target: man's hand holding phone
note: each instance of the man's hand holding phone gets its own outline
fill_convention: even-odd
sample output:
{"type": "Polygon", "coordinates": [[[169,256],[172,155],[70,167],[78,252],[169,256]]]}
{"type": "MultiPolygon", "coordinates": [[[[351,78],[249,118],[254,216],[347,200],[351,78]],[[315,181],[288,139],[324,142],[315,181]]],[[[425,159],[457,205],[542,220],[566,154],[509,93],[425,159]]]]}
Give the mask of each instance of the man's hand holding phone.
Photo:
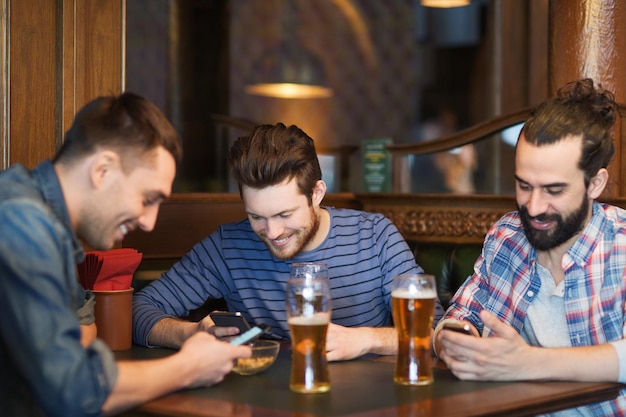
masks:
{"type": "Polygon", "coordinates": [[[448,322],[443,325],[443,330],[448,330],[468,335],[473,335],[473,333],[470,324],[469,324],[465,322],[448,322]]]}
{"type": "Polygon", "coordinates": [[[472,325],[467,322],[457,321],[447,321],[440,324],[435,331],[435,334],[433,340],[433,347],[435,352],[437,356],[441,358],[440,352],[441,350],[442,337],[446,332],[441,331],[444,330],[457,333],[465,335],[474,336],[478,336],[478,335],[472,325]]]}
{"type": "Polygon", "coordinates": [[[213,311],[199,324],[199,330],[206,331],[225,341],[229,341],[234,336],[240,335],[251,329],[251,326],[240,312],[213,311]]]}
{"type": "Polygon", "coordinates": [[[209,314],[210,318],[212,319],[215,326],[220,327],[236,327],[239,331],[240,334],[252,328],[243,315],[239,312],[234,312],[214,311],[209,314]]]}

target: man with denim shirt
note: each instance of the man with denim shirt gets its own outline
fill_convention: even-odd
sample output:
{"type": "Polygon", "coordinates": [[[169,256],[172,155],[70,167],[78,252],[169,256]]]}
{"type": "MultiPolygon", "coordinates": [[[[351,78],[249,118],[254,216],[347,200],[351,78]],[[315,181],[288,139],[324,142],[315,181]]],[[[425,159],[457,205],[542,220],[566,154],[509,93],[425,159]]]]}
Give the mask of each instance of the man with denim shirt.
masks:
{"type": "MultiPolygon", "coordinates": [[[[611,93],[586,79],[567,84],[556,95],[534,109],[521,132],[516,149],[515,166],[517,212],[508,213],[493,226],[486,237],[481,255],[474,266],[474,273],[456,293],[444,318],[437,327],[434,339],[437,354],[458,378],[470,380],[533,380],[626,381],[625,307],[626,303],[626,210],[597,202],[608,181],[607,167],[614,151],[610,133],[619,111],[611,93]],[[471,324],[474,337],[441,329],[449,321],[465,321],[471,324]]],[[[567,411],[568,415],[623,415],[626,411],[626,392],[622,391],[617,399],[567,411]]]]}
{"type": "Polygon", "coordinates": [[[214,384],[232,369],[233,359],[251,356],[250,347],[234,346],[217,340],[207,333],[195,335],[182,346],[180,352],[163,359],[144,361],[115,361],[112,353],[96,335],[93,312],[93,295],[79,286],[76,266],[84,257],[81,241],[93,249],[108,250],[129,231],[138,227],[149,232],[154,226],[160,203],[170,194],[177,162],[181,157],[180,140],[170,123],[152,103],[136,95],[126,93],[117,97],[102,97],[86,105],[78,114],[54,160],[43,162],[31,171],[17,164],[0,173],[0,403],[3,416],[95,416],[113,414],[175,390],[214,384]]]}

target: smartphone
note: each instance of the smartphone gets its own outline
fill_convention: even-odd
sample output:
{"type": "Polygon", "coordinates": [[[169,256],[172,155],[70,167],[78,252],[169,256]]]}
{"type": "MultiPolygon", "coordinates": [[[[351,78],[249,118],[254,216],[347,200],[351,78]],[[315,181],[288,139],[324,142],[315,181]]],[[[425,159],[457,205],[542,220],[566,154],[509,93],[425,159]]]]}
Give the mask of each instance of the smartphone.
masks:
{"type": "Polygon", "coordinates": [[[468,323],[458,322],[451,322],[443,324],[443,329],[449,330],[469,335],[473,335],[472,330],[471,332],[471,327],[468,323]]]}
{"type": "Polygon", "coordinates": [[[241,335],[252,327],[250,325],[247,321],[243,315],[239,312],[232,312],[216,311],[209,314],[210,318],[212,319],[216,326],[223,327],[237,327],[241,335]]]}
{"type": "Polygon", "coordinates": [[[231,339],[229,343],[233,345],[241,345],[249,343],[254,340],[261,336],[269,331],[269,326],[261,324],[261,325],[253,327],[241,334],[231,339]]]}

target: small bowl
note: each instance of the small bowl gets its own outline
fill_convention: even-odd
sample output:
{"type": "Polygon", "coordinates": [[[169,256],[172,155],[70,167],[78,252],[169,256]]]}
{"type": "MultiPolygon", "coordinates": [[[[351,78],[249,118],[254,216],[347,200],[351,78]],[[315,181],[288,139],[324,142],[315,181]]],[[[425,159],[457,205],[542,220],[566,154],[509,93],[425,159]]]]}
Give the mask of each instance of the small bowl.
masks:
{"type": "Polygon", "coordinates": [[[275,361],[280,349],[280,344],[278,341],[268,340],[257,340],[250,343],[249,345],[252,349],[252,355],[250,358],[238,359],[232,371],[240,375],[253,375],[268,369],[275,361]]]}

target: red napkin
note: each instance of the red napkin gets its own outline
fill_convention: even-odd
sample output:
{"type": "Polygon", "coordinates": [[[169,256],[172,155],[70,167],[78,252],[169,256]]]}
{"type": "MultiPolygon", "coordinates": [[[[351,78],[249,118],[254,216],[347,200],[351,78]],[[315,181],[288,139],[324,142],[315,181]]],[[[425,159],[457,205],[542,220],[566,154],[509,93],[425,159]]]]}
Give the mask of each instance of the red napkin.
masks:
{"type": "Polygon", "coordinates": [[[78,267],[79,278],[81,283],[85,289],[96,290],[121,290],[130,288],[133,275],[142,259],[142,254],[134,249],[126,248],[103,251],[95,251],[87,252],[85,259],[78,267]]]}
{"type": "Polygon", "coordinates": [[[85,258],[83,262],[77,265],[79,280],[80,283],[84,289],[92,289],[95,281],[102,267],[103,261],[98,254],[91,252],[86,252],[85,258]]]}

